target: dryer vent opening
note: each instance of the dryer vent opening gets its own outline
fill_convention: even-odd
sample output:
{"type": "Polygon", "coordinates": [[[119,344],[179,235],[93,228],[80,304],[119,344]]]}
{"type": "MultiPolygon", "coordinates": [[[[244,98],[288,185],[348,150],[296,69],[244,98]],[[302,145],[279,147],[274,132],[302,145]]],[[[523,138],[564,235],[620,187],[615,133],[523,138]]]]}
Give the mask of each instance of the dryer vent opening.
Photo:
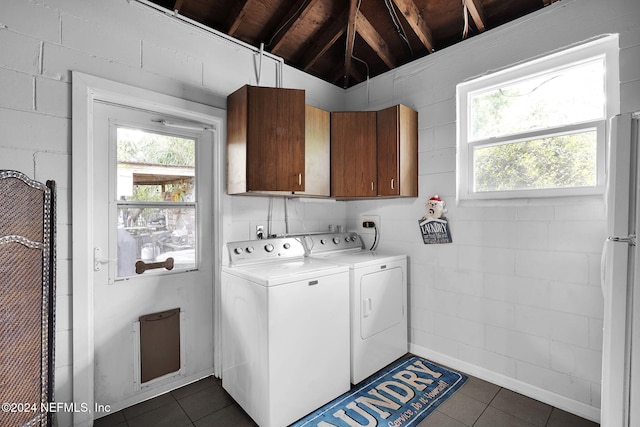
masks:
{"type": "Polygon", "coordinates": [[[139,317],[140,339],[140,382],[144,383],[171,373],[179,371],[181,367],[180,330],[180,307],[166,311],[149,314],[139,317]]]}

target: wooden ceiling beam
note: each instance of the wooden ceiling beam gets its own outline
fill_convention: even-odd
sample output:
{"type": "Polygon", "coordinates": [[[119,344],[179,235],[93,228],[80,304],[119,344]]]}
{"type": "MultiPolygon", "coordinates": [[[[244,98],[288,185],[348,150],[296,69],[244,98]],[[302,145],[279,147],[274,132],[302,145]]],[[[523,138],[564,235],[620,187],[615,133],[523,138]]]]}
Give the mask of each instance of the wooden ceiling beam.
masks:
{"type": "MultiPolygon", "coordinates": [[[[350,70],[350,77],[353,77],[358,83],[364,81],[367,77],[367,76],[360,72],[360,71],[357,66],[352,66],[350,70]]],[[[362,65],[361,63],[361,67],[362,69],[362,65]]]]}
{"type": "Polygon", "coordinates": [[[229,12],[229,14],[225,22],[227,30],[227,34],[233,36],[237,30],[241,23],[247,13],[248,8],[254,0],[238,0],[233,3],[232,9],[229,12]]]}
{"type": "Polygon", "coordinates": [[[358,4],[358,0],[349,0],[349,13],[347,22],[345,58],[344,65],[344,88],[348,87],[348,83],[352,61],[352,58],[355,40],[356,22],[356,16],[358,12],[357,8],[358,4]]]}
{"type": "Polygon", "coordinates": [[[346,9],[338,18],[331,23],[329,27],[325,30],[317,37],[317,41],[309,48],[301,60],[301,64],[303,71],[308,71],[315,63],[322,56],[329,50],[345,32],[348,19],[348,12],[346,9]]]}
{"type": "Polygon", "coordinates": [[[466,4],[469,12],[479,32],[484,32],[486,28],[485,29],[485,24],[486,20],[484,10],[482,6],[478,0],[466,0],[466,4]]]}
{"type": "Polygon", "coordinates": [[[358,13],[356,19],[356,31],[374,51],[391,70],[396,67],[395,57],[391,53],[388,46],[380,34],[375,29],[362,13],[358,13]]]}
{"type": "MultiPolygon", "coordinates": [[[[349,79],[353,79],[352,85],[359,83],[365,80],[367,78],[361,73],[360,73],[356,67],[351,67],[348,75],[349,79]]],[[[328,77],[326,80],[334,84],[339,84],[345,77],[344,73],[341,68],[337,68],[335,72],[328,77]]]]}
{"type": "Polygon", "coordinates": [[[299,0],[293,6],[281,22],[276,28],[276,34],[274,34],[269,44],[270,51],[275,54],[278,54],[283,42],[290,31],[296,28],[301,22],[309,11],[311,10],[318,0],[299,0]]]}
{"type": "Polygon", "coordinates": [[[176,0],[174,1],[173,10],[174,12],[178,12],[179,14],[180,9],[181,9],[184,2],[184,0],[176,0]]]}
{"type": "Polygon", "coordinates": [[[393,0],[393,1],[400,11],[405,17],[411,27],[424,46],[431,52],[435,51],[431,29],[429,27],[422,17],[420,11],[415,4],[413,0],[393,0]]]}

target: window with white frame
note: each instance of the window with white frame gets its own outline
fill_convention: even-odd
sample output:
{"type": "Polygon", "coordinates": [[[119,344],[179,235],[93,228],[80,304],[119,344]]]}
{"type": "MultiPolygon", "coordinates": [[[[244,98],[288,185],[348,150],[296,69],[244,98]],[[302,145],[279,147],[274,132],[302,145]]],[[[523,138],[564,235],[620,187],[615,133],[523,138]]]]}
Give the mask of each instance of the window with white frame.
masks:
{"type": "Polygon", "coordinates": [[[458,127],[458,199],[496,199],[597,194],[604,190],[606,128],[607,118],[615,114],[613,107],[617,102],[618,36],[608,36],[596,41],[457,85],[458,127]]]}
{"type": "Polygon", "coordinates": [[[116,184],[117,228],[117,278],[121,279],[138,274],[157,274],[167,270],[157,269],[147,271],[143,266],[139,271],[137,261],[148,263],[160,262],[163,266],[168,258],[172,259],[170,270],[191,270],[197,268],[196,245],[197,231],[196,210],[196,151],[197,139],[186,134],[163,134],[129,126],[116,126],[116,140],[117,180],[116,184]]]}

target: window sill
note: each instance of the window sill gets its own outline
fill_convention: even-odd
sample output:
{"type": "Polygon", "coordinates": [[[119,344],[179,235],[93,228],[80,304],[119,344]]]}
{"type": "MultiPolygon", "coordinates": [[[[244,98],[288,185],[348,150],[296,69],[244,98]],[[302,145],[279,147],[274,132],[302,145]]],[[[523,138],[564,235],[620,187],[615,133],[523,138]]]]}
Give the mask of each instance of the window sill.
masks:
{"type": "Polygon", "coordinates": [[[456,199],[456,206],[461,207],[493,207],[516,206],[547,206],[570,205],[585,205],[597,203],[606,203],[606,195],[603,190],[597,194],[581,195],[566,195],[535,197],[490,198],[476,199],[456,199]]]}

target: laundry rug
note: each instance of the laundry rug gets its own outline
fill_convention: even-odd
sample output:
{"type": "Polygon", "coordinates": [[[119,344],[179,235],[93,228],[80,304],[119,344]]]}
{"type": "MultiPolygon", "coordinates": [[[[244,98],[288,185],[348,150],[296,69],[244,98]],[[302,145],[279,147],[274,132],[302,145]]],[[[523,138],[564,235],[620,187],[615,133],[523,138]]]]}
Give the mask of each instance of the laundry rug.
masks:
{"type": "Polygon", "coordinates": [[[382,425],[392,427],[415,426],[464,384],[466,376],[430,362],[416,356],[399,361],[368,378],[343,395],[291,425],[291,427],[349,427],[382,425]]]}

